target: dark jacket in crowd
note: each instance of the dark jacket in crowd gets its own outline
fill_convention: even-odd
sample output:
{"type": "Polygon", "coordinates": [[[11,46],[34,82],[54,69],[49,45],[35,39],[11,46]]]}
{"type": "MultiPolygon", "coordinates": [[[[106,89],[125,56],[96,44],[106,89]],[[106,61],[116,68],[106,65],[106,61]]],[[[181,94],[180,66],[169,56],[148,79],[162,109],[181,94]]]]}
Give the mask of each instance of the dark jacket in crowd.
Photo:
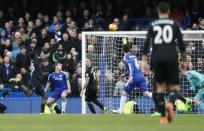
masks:
{"type": "Polygon", "coordinates": [[[44,65],[43,62],[45,60],[35,60],[34,63],[34,70],[32,74],[32,77],[36,77],[40,80],[43,85],[45,85],[47,81],[48,77],[48,75],[54,71],[54,68],[52,64],[50,62],[48,65],[44,65]]]}
{"type": "Polygon", "coordinates": [[[25,54],[25,55],[21,53],[19,53],[16,58],[16,66],[19,71],[21,68],[25,68],[28,69],[30,65],[30,58],[28,54],[25,54]]]}
{"type": "Polygon", "coordinates": [[[16,75],[17,71],[15,65],[14,65],[11,63],[7,65],[4,64],[0,66],[0,84],[9,84],[9,80],[10,78],[14,78],[16,75]]]}
{"type": "Polygon", "coordinates": [[[53,62],[57,63],[58,62],[64,63],[63,62],[65,61],[66,57],[66,52],[63,50],[56,50],[53,54],[53,59],[52,57],[53,62]]]}
{"type": "Polygon", "coordinates": [[[122,21],[119,26],[119,30],[122,31],[131,31],[132,29],[131,30],[131,25],[128,21],[126,22],[122,21]]]}
{"type": "Polygon", "coordinates": [[[69,73],[71,77],[74,73],[76,69],[76,63],[73,58],[71,59],[66,59],[64,63],[63,64],[63,70],[67,72],[69,72],[69,73]]]}
{"type": "Polygon", "coordinates": [[[81,88],[80,87],[78,81],[78,79],[82,78],[78,75],[73,75],[73,77],[70,81],[71,88],[72,94],[71,92],[71,97],[79,97],[81,88]]]}

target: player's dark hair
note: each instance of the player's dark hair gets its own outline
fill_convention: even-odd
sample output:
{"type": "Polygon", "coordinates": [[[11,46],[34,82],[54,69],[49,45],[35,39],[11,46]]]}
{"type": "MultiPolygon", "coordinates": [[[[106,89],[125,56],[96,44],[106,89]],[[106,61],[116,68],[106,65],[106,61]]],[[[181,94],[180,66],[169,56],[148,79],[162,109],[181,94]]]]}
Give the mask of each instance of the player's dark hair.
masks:
{"type": "Polygon", "coordinates": [[[55,67],[59,64],[63,65],[62,64],[61,62],[56,62],[58,63],[55,63],[54,67],[55,65],[55,67]]]}
{"type": "Polygon", "coordinates": [[[129,44],[124,44],[123,47],[123,51],[126,53],[130,51],[130,47],[129,44]]]}
{"type": "Polygon", "coordinates": [[[125,53],[129,52],[131,47],[130,46],[127,38],[122,38],[122,42],[123,48],[124,53],[125,53]]]}
{"type": "Polygon", "coordinates": [[[160,13],[168,13],[168,12],[170,9],[170,7],[168,3],[164,1],[163,1],[159,3],[157,7],[157,9],[158,9],[160,13]]]}

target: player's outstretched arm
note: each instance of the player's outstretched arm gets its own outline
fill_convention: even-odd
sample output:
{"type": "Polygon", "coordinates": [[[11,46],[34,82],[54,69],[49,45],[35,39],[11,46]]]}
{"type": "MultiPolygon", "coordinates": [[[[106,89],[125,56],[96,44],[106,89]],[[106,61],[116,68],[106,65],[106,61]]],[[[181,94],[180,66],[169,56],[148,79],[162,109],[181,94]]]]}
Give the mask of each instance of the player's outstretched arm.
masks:
{"type": "Polygon", "coordinates": [[[148,28],[147,36],[144,44],[143,53],[142,51],[143,55],[147,55],[149,53],[150,49],[150,47],[153,35],[152,37],[153,34],[152,27],[151,24],[148,28]]]}
{"type": "Polygon", "coordinates": [[[97,93],[98,95],[100,90],[99,87],[99,76],[97,70],[95,73],[97,86],[97,93]]]}
{"type": "Polygon", "coordinates": [[[67,94],[70,94],[71,92],[71,85],[69,80],[67,80],[67,85],[68,91],[67,89],[67,94]]]}
{"type": "Polygon", "coordinates": [[[49,88],[50,87],[52,78],[51,79],[51,74],[49,74],[47,83],[44,91],[46,92],[49,88]]]}
{"type": "Polygon", "coordinates": [[[82,89],[80,94],[81,98],[83,94],[85,89],[86,89],[90,79],[90,77],[86,77],[85,79],[85,83],[83,87],[82,85],[82,89]]]}
{"type": "Polygon", "coordinates": [[[145,41],[143,50],[142,54],[142,58],[141,65],[143,72],[147,72],[144,70],[148,69],[148,63],[147,65],[148,58],[148,54],[150,50],[150,47],[153,35],[152,37],[153,33],[151,24],[148,28],[147,36],[145,41]]]}
{"type": "Polygon", "coordinates": [[[142,64],[145,63],[147,63],[148,58],[147,54],[143,54],[142,57],[142,64]]]}
{"type": "Polygon", "coordinates": [[[143,72],[148,72],[149,70],[148,71],[149,67],[147,62],[148,60],[148,56],[145,54],[142,55],[141,68],[143,72]]]}
{"type": "Polygon", "coordinates": [[[46,93],[49,88],[51,84],[51,82],[47,82],[45,89],[45,91],[46,93]]]}
{"type": "Polygon", "coordinates": [[[179,48],[181,55],[181,71],[184,72],[187,70],[187,66],[186,57],[187,56],[186,53],[186,46],[183,40],[183,37],[178,23],[175,22],[174,27],[175,25],[175,32],[176,34],[175,35],[177,38],[176,37],[177,41],[178,45],[179,43],[179,48]]]}

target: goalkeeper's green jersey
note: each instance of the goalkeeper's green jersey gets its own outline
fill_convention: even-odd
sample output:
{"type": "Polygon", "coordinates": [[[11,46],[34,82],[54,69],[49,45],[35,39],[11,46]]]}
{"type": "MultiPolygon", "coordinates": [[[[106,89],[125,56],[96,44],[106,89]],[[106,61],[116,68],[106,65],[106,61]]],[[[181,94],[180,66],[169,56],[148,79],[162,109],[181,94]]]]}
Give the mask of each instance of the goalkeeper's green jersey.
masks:
{"type": "Polygon", "coordinates": [[[187,74],[187,78],[191,86],[193,91],[199,90],[200,89],[204,87],[202,87],[204,83],[204,75],[194,70],[190,70],[192,71],[187,71],[186,76],[187,74]]]}

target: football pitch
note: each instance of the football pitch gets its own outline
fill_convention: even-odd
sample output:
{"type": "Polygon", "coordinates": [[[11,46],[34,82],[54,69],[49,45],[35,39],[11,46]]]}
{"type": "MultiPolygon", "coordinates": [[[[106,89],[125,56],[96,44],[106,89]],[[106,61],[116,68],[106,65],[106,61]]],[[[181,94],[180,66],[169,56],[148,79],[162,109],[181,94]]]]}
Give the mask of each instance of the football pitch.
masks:
{"type": "Polygon", "coordinates": [[[152,117],[148,115],[91,115],[86,115],[72,114],[62,115],[30,114],[4,114],[0,116],[0,131],[204,131],[204,115],[176,115],[174,119],[173,123],[166,125],[159,125],[159,117],[152,117]]]}

